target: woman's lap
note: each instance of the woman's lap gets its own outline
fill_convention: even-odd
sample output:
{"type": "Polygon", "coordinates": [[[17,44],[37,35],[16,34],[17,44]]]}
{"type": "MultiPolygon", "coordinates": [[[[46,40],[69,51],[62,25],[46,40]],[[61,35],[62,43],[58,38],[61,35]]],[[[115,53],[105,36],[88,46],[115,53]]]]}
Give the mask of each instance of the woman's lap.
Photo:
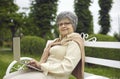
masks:
{"type": "Polygon", "coordinates": [[[3,78],[3,79],[55,79],[51,76],[47,76],[42,73],[42,72],[30,70],[22,70],[20,71],[19,71],[11,73],[3,78]],[[49,77],[50,78],[48,78],[48,77],[49,77]]]}

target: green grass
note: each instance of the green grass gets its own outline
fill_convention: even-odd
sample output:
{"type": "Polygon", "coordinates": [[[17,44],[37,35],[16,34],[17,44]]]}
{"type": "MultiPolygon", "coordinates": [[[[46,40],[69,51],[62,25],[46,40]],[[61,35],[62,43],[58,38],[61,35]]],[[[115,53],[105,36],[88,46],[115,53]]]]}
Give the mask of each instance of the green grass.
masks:
{"type": "Polygon", "coordinates": [[[96,65],[86,65],[85,70],[85,72],[93,73],[93,74],[105,76],[110,78],[111,79],[120,79],[120,69],[113,68],[107,67],[96,65]]]}
{"type": "MultiPolygon", "coordinates": [[[[85,68],[85,72],[89,72],[94,74],[101,75],[108,77],[111,79],[120,79],[120,69],[110,68],[101,66],[91,65],[86,65],[85,68]]],[[[13,53],[9,51],[0,51],[0,79],[2,79],[5,74],[6,70],[8,66],[13,60],[13,53]]],[[[22,54],[22,56],[25,56],[34,58],[38,60],[39,60],[41,55],[36,55],[22,54]]],[[[72,75],[70,78],[71,79],[75,79],[72,75]]]]}
{"type": "MultiPolygon", "coordinates": [[[[13,60],[13,53],[9,51],[0,51],[0,79],[2,79],[5,74],[6,70],[8,66],[13,60]]],[[[39,60],[40,56],[41,55],[29,55],[25,54],[20,56],[23,56],[21,57],[25,56],[35,58],[37,60],[39,60]]]]}
{"type": "Polygon", "coordinates": [[[13,59],[12,54],[11,53],[13,52],[0,52],[0,79],[2,79],[2,77],[3,77],[8,66],[13,59]]]}

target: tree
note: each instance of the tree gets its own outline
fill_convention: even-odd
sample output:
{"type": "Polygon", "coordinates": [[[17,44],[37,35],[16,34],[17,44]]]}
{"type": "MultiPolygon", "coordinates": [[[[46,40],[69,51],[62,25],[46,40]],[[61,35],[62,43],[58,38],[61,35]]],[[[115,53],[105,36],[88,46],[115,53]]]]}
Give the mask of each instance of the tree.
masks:
{"type": "Polygon", "coordinates": [[[18,7],[14,2],[14,0],[0,0],[0,22],[1,26],[0,27],[3,28],[10,29],[11,33],[12,33],[12,37],[14,37],[17,30],[21,27],[22,23],[22,19],[23,19],[22,13],[17,13],[17,12],[19,8],[18,7]]]}
{"type": "Polygon", "coordinates": [[[91,0],[75,0],[74,3],[75,12],[78,17],[78,25],[77,32],[79,33],[83,32],[86,33],[90,33],[88,34],[93,33],[93,21],[91,13],[89,10],[89,5],[90,7],[91,0]]]}
{"type": "MultiPolygon", "coordinates": [[[[0,22],[1,26],[0,24],[1,30],[0,28],[1,31],[6,30],[7,30],[7,32],[11,31],[9,32],[12,32],[10,34],[12,34],[13,35],[8,35],[8,34],[9,33],[6,33],[2,34],[0,34],[1,35],[3,35],[8,36],[8,37],[11,36],[8,40],[7,38],[7,42],[9,39],[9,41],[13,41],[13,37],[17,36],[16,35],[16,32],[21,28],[22,24],[23,17],[23,13],[19,13],[17,12],[19,8],[18,7],[14,2],[14,0],[0,0],[0,22]],[[6,34],[7,34],[7,35],[5,35],[6,34]]],[[[3,38],[3,36],[0,36],[0,38],[3,38]]],[[[6,39],[1,40],[3,41],[6,39]]],[[[4,38],[6,38],[5,36],[4,38]]]]}
{"type": "Polygon", "coordinates": [[[110,26],[111,28],[110,23],[110,19],[109,12],[112,6],[111,3],[112,5],[112,0],[99,0],[99,5],[101,9],[100,8],[99,15],[100,13],[99,22],[100,26],[101,24],[100,34],[107,34],[110,30],[110,26]]]}
{"type": "Polygon", "coordinates": [[[25,16],[24,19],[24,24],[21,31],[24,35],[28,35],[35,36],[39,35],[39,28],[37,27],[36,26],[34,22],[33,21],[33,17],[27,16],[25,16]]]}
{"type": "Polygon", "coordinates": [[[40,36],[44,38],[49,38],[49,35],[51,35],[52,24],[55,20],[57,9],[57,1],[59,0],[34,0],[32,3],[31,11],[30,16],[31,17],[33,18],[33,23],[35,23],[35,24],[39,29],[38,34],[39,32],[38,36],[40,36]]]}

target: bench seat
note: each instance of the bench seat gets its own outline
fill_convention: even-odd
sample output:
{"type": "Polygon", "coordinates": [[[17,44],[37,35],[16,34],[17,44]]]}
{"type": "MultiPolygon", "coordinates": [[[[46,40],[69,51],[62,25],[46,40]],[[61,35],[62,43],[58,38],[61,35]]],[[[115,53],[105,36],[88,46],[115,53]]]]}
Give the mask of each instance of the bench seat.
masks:
{"type": "Polygon", "coordinates": [[[109,78],[99,75],[97,75],[85,72],[84,75],[84,79],[109,79],[109,78]]]}

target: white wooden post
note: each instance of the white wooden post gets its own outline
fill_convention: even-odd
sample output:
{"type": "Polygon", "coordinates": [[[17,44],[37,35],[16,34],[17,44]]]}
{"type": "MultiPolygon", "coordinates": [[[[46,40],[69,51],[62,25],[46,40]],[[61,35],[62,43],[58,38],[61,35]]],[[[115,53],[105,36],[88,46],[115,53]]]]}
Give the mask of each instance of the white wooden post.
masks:
{"type": "Polygon", "coordinates": [[[13,48],[14,60],[19,61],[20,61],[20,37],[14,37],[13,40],[13,48]]]}

